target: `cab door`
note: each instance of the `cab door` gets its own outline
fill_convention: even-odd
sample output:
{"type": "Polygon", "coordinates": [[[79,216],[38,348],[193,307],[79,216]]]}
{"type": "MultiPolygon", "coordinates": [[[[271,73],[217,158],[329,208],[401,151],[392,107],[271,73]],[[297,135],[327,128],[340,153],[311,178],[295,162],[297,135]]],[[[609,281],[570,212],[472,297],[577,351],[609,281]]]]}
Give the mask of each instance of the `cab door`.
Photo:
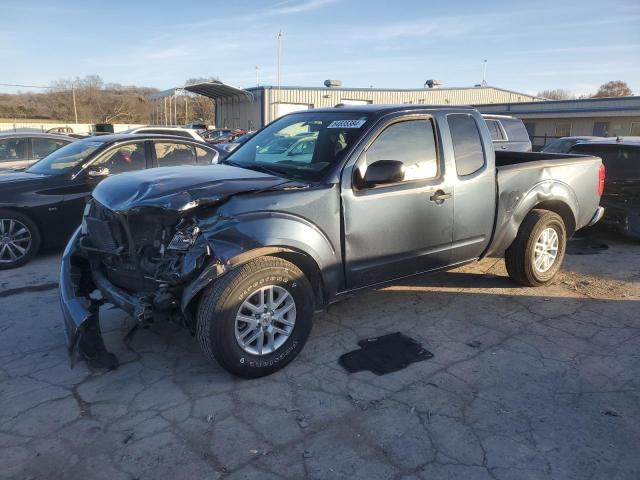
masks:
{"type": "Polygon", "coordinates": [[[352,289],[379,283],[449,265],[453,226],[453,185],[446,179],[436,131],[435,119],[428,115],[412,115],[391,119],[375,132],[351,169],[345,168],[342,186],[345,271],[347,288],[352,289]],[[358,188],[356,178],[365,178],[367,167],[381,160],[395,160],[404,163],[404,178],[396,183],[365,188],[358,188]]]}

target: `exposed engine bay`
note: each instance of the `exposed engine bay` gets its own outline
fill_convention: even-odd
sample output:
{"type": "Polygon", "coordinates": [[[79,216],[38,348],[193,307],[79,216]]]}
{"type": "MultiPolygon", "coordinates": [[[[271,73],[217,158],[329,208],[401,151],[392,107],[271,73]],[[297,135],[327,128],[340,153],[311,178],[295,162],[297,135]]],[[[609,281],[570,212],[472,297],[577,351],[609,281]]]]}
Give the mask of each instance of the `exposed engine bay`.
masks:
{"type": "Polygon", "coordinates": [[[113,212],[93,200],[88,204],[83,223],[79,247],[88,253],[94,277],[103,274],[110,283],[140,298],[146,307],[137,315],[140,320],[148,320],[160,316],[172,318],[178,314],[179,301],[182,285],[197,276],[212,253],[209,244],[202,238],[196,215],[146,207],[125,213],[113,212]]]}

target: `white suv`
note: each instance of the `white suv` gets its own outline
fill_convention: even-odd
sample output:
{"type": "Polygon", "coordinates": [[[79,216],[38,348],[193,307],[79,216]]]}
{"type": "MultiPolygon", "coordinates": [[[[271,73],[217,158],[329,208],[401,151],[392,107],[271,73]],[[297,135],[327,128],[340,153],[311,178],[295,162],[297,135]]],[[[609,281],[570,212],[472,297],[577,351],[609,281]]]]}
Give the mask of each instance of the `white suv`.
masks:
{"type": "Polygon", "coordinates": [[[178,136],[187,138],[201,142],[206,143],[204,139],[200,135],[197,130],[193,129],[174,127],[152,126],[145,127],[140,127],[131,129],[117,133],[146,134],[157,134],[178,136]]]}

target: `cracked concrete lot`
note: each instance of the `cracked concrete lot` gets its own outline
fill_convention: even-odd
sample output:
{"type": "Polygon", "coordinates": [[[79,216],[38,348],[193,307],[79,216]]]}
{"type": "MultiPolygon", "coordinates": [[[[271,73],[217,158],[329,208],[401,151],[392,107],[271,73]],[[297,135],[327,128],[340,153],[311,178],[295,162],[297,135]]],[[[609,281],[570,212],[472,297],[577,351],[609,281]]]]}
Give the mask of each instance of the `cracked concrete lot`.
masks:
{"type": "Polygon", "coordinates": [[[44,255],[22,269],[0,272],[0,477],[15,479],[119,479],[198,478],[261,479],[277,478],[418,479],[640,479],[640,243],[597,231],[590,238],[609,244],[608,250],[596,255],[569,255],[562,276],[551,286],[538,289],[517,287],[507,279],[502,261],[489,260],[446,273],[403,281],[399,285],[353,297],[316,316],[314,329],[302,354],[286,369],[270,377],[251,381],[236,379],[205,360],[192,336],[176,327],[166,324],[138,332],[127,346],[121,340],[129,322],[120,311],[103,307],[107,344],[123,361],[119,370],[90,372],[84,363],[68,368],[56,288],[59,253],[44,255]],[[340,355],[355,348],[359,339],[399,331],[414,337],[436,356],[384,377],[365,372],[347,375],[336,362],[340,355]]]}

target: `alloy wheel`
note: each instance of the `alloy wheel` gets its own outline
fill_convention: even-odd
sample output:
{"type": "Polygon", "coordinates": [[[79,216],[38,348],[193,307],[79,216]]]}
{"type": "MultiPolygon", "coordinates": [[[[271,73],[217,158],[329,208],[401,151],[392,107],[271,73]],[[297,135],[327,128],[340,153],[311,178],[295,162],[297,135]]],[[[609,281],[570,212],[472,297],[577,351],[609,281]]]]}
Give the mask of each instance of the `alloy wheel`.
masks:
{"type": "Polygon", "coordinates": [[[296,306],[293,297],[285,288],[275,285],[269,285],[258,289],[246,298],[238,310],[235,321],[235,336],[239,346],[246,352],[255,355],[265,355],[274,352],[284,344],[291,334],[294,328],[296,319],[296,306]]]}

